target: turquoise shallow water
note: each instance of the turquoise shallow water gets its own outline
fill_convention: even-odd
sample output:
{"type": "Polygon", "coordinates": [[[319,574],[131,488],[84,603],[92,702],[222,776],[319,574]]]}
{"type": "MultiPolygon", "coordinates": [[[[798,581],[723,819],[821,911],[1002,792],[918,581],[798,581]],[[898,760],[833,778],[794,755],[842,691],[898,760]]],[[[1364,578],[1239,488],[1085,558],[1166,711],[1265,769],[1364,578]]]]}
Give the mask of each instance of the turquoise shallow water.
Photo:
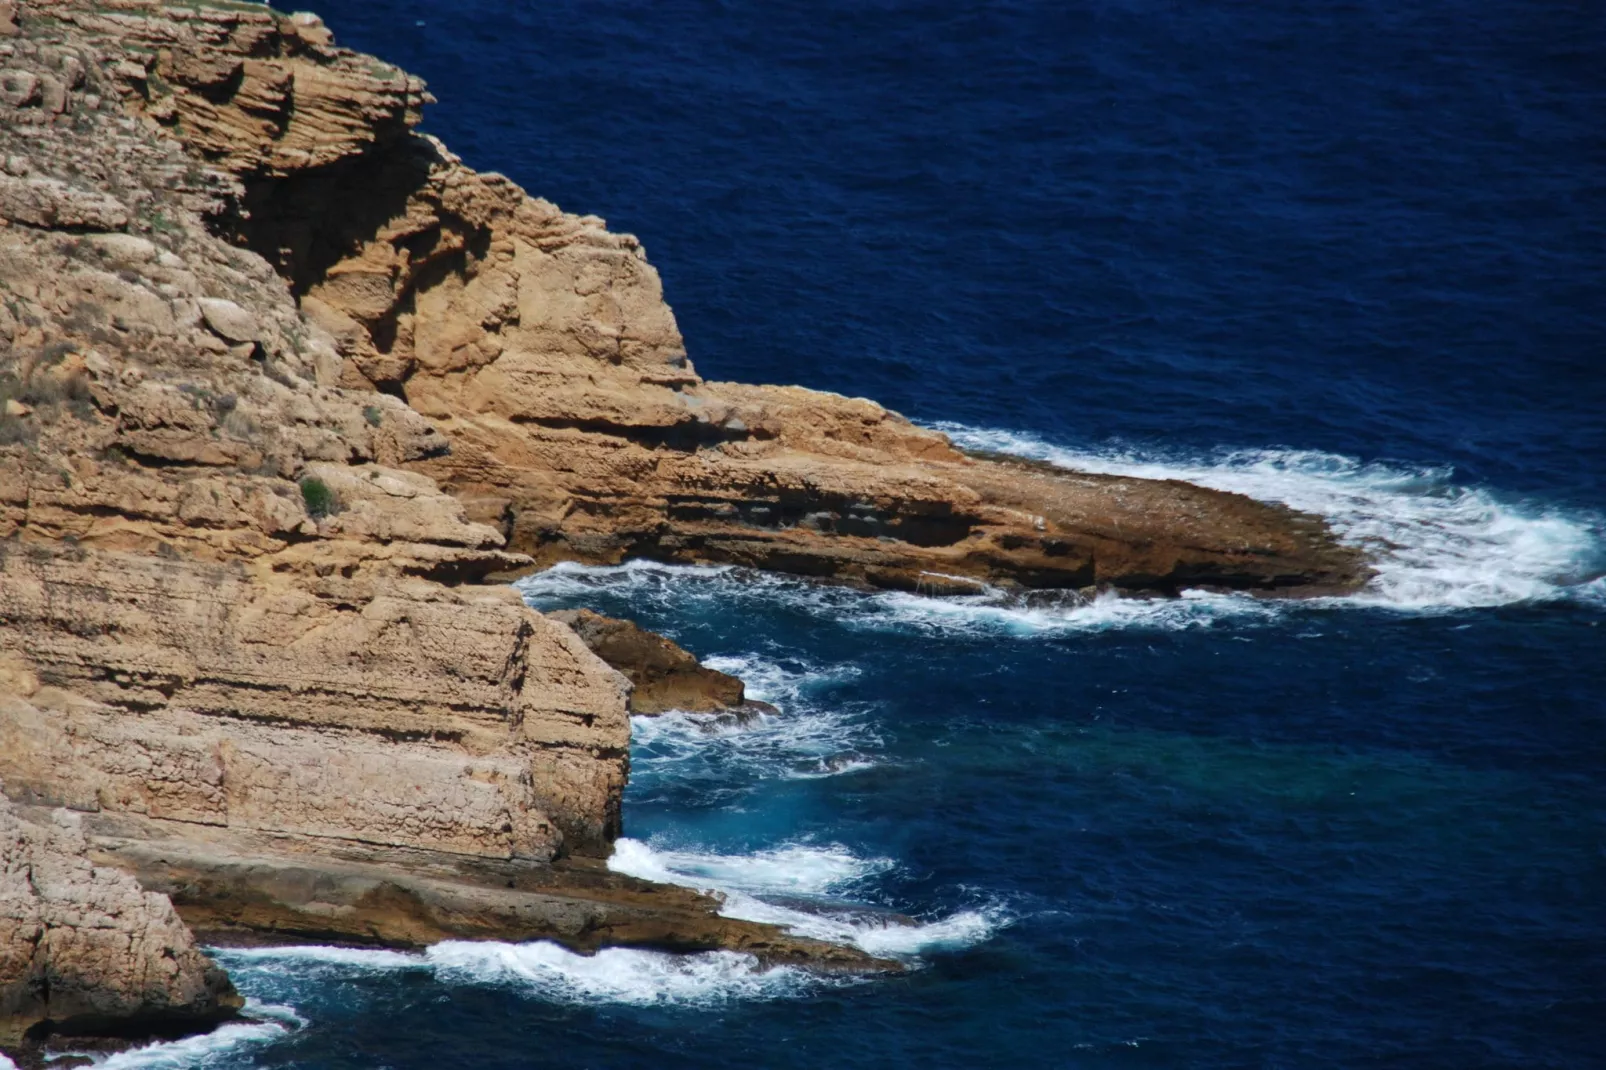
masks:
{"type": "Polygon", "coordinates": [[[1355,598],[1280,606],[1221,596],[1081,605],[869,595],[719,569],[558,569],[522,585],[537,607],[589,605],[665,631],[777,704],[782,713],[738,732],[677,716],[638,723],[619,868],[726,890],[733,910],[906,958],[903,978],[831,983],[721,955],[676,960],[630,951],[583,959],[546,947],[442,945],[421,956],[325,950],[224,954],[239,983],[271,1016],[222,1037],[120,1057],[119,1065],[396,1068],[564,1066],[1591,1067],[1606,1047],[1606,586],[1604,582],[1606,265],[1605,26],[1589,5],[1005,3],[978,10],[946,3],[354,4],[320,6],[341,39],[422,73],[440,97],[428,125],[470,161],[643,237],[703,375],[794,382],[880,399],[971,444],[1097,469],[1193,479],[1314,510],[1379,559],[1379,579],[1355,598]],[[886,928],[888,910],[915,918],[914,931],[886,928]]]}

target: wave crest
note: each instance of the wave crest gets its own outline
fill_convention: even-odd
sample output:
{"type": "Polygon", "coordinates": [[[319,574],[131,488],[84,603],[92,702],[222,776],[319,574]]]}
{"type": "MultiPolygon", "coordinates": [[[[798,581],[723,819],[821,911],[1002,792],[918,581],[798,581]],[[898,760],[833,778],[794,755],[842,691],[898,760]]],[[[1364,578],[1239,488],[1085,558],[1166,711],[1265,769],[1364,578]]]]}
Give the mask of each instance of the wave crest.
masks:
{"type": "MultiPolygon", "coordinates": [[[[758,612],[778,606],[833,625],[863,632],[911,632],[941,636],[1020,635],[1091,632],[1128,628],[1179,630],[1210,627],[1224,619],[1250,623],[1270,621],[1279,611],[1276,605],[1250,596],[1191,591],[1177,599],[1120,597],[1109,593],[1088,601],[1074,595],[1028,602],[1011,592],[995,591],[972,596],[929,597],[903,592],[870,592],[784,575],[731,567],[710,568],[634,560],[618,567],[561,563],[515,582],[530,604],[538,609],[585,603],[601,596],[653,610],[703,604],[727,612],[733,607],[758,612]]],[[[757,656],[745,655],[740,658],[709,658],[705,663],[746,679],[757,656]]],[[[755,688],[754,695],[791,711],[786,694],[773,699],[755,688]]],[[[791,702],[797,709],[809,704],[805,688],[801,703],[791,702]]],[[[842,674],[854,671],[849,665],[828,672],[842,674]]],[[[734,735],[740,730],[715,730],[715,735],[734,735]]]]}
{"type": "Polygon", "coordinates": [[[881,742],[857,709],[821,703],[812,692],[852,677],[857,671],[853,666],[820,666],[794,659],[782,662],[755,654],[709,657],[703,664],[743,679],[749,697],[777,705],[780,714],[761,714],[741,723],[719,715],[676,712],[632,717],[633,769],[648,778],[660,774],[696,775],[700,771],[724,791],[747,779],[807,779],[865,769],[874,764],[869,755],[881,742]]]}
{"type": "MultiPolygon", "coordinates": [[[[412,971],[427,972],[442,984],[506,986],[546,1001],[566,1003],[619,1003],[635,1005],[711,1005],[735,1000],[770,999],[802,994],[828,981],[791,966],[764,967],[755,956],[728,951],[682,954],[627,948],[606,948],[592,955],[579,954],[551,942],[445,941],[418,952],[379,951],[311,945],[218,951],[218,956],[240,983],[281,987],[323,986],[337,979],[412,971]]],[[[184,1061],[128,1063],[129,1068],[193,1065],[184,1061]]]]}
{"type": "Polygon", "coordinates": [[[1505,500],[1486,489],[1457,485],[1449,468],[1393,466],[1310,450],[1236,450],[1203,457],[1176,456],[1141,450],[1092,451],[1064,448],[1033,435],[950,423],[933,424],[964,449],[1014,454],[1074,470],[1157,479],[1176,479],[1278,503],[1325,517],[1341,540],[1371,553],[1378,575],[1361,593],[1336,601],[1414,611],[1435,611],[1574,597],[1606,564],[1606,523],[1600,517],[1537,504],[1505,500]]]}
{"type": "Polygon", "coordinates": [[[608,866],[617,872],[716,893],[723,897],[721,915],[776,925],[796,935],[859,948],[873,955],[909,959],[928,951],[966,947],[984,941],[1014,920],[1002,903],[987,903],[931,921],[911,921],[885,912],[852,907],[823,899],[825,893],[839,892],[894,867],[890,859],[860,859],[841,846],[791,845],[750,855],[729,855],[658,848],[626,837],[617,841],[608,866]],[[800,897],[801,892],[814,899],[810,910],[775,902],[763,896],[800,897]]]}
{"type": "MultiPolygon", "coordinates": [[[[220,1060],[282,1039],[309,1023],[289,1007],[247,999],[243,1012],[245,1020],[227,1023],[205,1034],[151,1044],[117,1053],[104,1058],[90,1057],[97,1070],[183,1070],[214,1065],[220,1060]]],[[[0,1067],[12,1065],[0,1054],[0,1067]]]]}

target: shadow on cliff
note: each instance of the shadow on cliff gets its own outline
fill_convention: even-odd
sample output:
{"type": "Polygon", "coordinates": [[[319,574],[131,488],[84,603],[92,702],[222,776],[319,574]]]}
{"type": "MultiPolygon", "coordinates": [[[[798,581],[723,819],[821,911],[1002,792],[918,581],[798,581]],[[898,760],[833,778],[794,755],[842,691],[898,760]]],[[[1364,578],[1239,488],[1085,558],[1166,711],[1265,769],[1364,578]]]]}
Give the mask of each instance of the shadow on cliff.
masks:
{"type": "MultiPolygon", "coordinates": [[[[414,311],[414,294],[431,289],[449,275],[466,275],[470,261],[485,258],[492,238],[492,227],[463,219],[431,195],[430,173],[449,161],[431,138],[409,132],[377,143],[361,154],[288,175],[260,174],[243,177],[245,192],[239,203],[215,217],[210,224],[217,236],[260,254],[287,280],[298,303],[321,286],[340,285],[344,311],[366,330],[366,339],[379,354],[388,354],[396,342],[399,320],[414,311]],[[395,250],[382,258],[362,259],[378,233],[408,217],[417,198],[428,198],[429,211],[402,241],[384,245],[395,250]]],[[[390,377],[373,377],[376,388],[405,400],[403,385],[412,368],[408,360],[390,377]]]]}

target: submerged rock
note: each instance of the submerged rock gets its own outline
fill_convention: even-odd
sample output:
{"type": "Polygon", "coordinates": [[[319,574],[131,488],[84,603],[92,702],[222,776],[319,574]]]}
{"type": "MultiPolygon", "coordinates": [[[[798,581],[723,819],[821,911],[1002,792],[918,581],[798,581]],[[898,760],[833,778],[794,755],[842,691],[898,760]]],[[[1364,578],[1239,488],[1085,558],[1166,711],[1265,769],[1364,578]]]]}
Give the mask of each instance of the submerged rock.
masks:
{"type": "Polygon", "coordinates": [[[744,683],[737,677],[703,666],[695,656],[662,635],[644,629],[630,621],[608,617],[585,609],[551,612],[547,616],[570,626],[588,647],[633,684],[628,706],[631,714],[655,714],[676,710],[697,713],[729,713],[739,721],[776,710],[769,704],[746,699],[744,683]]]}

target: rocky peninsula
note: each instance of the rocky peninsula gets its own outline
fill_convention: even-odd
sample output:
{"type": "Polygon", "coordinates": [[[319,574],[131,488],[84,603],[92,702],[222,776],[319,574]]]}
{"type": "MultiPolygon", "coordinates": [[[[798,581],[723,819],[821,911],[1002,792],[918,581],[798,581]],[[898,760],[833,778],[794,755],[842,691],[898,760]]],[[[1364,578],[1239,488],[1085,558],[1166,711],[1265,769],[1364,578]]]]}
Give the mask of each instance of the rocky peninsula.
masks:
{"type": "Polygon", "coordinates": [[[1104,586],[1163,595],[1198,586],[1286,595],[1353,588],[1368,569],[1313,516],[1182,483],[1087,475],[971,455],[871,402],[794,388],[706,382],[695,373],[656,273],[636,240],[528,195],[503,176],[473,171],[416,126],[429,97],[418,78],[336,44],[318,18],[233,1],[167,5],[148,0],[0,0],[0,779],[9,804],[0,804],[0,1047],[86,1030],[144,1036],[217,1022],[239,1001],[195,941],[315,941],[414,947],[449,937],[556,940],[581,951],[616,943],[682,951],[727,948],[828,969],[892,969],[859,951],[720,916],[714,898],[609,872],[603,863],[620,831],[632,709],[740,706],[740,685],[605,619],[544,617],[494,579],[562,560],[720,561],[874,586],[935,592],[1104,586]],[[62,926],[64,895],[115,918],[116,940],[62,926]]]}

